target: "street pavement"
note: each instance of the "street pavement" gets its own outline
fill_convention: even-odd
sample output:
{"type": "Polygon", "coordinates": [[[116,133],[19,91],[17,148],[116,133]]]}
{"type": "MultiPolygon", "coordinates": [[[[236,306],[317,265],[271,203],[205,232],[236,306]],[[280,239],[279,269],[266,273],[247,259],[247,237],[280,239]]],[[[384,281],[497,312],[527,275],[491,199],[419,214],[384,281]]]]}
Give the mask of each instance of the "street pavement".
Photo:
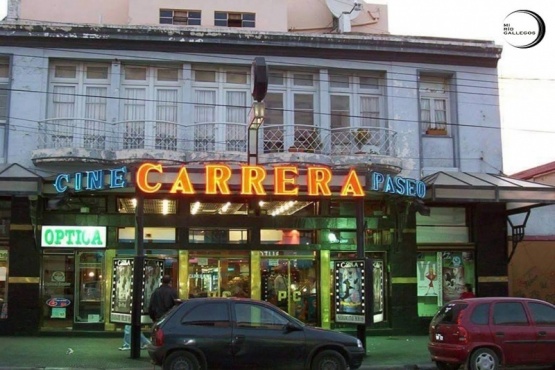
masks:
{"type": "MultiPolygon", "coordinates": [[[[68,370],[77,369],[98,370],[117,369],[121,370],[142,369],[159,370],[162,369],[151,364],[148,354],[145,350],[141,351],[140,359],[130,359],[130,350],[124,351],[117,350],[122,344],[122,338],[71,336],[32,336],[28,337],[16,336],[6,336],[0,337],[0,370],[68,370]]],[[[421,369],[432,370],[436,367],[431,361],[427,349],[427,336],[380,336],[378,337],[368,337],[366,343],[367,355],[361,368],[363,370],[392,370],[401,369],[408,370],[421,369]]]]}

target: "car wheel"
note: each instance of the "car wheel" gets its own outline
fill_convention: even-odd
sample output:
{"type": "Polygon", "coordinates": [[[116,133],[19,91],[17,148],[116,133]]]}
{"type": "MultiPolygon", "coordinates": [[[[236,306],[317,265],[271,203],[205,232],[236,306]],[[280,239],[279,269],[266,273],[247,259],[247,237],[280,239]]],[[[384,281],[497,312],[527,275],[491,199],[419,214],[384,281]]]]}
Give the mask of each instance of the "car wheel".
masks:
{"type": "Polygon", "coordinates": [[[498,357],[494,351],[490,349],[486,348],[480,348],[475,350],[472,354],[470,358],[469,365],[469,370],[495,370],[499,369],[499,361],[498,357]]]}
{"type": "Polygon", "coordinates": [[[448,363],[440,361],[436,361],[436,366],[438,370],[458,370],[460,366],[460,364],[456,364],[448,363]]]}
{"type": "Polygon", "coordinates": [[[315,356],[312,362],[311,370],[346,370],[347,366],[346,361],[342,355],[336,351],[332,350],[326,350],[321,352],[315,356]]]}
{"type": "Polygon", "coordinates": [[[198,359],[192,353],[184,351],[177,351],[170,354],[165,360],[163,366],[163,370],[200,370],[200,365],[198,359]]]}

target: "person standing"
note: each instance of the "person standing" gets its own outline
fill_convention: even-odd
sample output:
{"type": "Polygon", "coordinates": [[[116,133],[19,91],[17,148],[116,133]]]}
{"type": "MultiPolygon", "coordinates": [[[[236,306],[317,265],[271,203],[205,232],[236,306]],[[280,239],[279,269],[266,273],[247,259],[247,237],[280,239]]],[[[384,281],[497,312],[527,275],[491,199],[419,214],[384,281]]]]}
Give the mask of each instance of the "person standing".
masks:
{"type": "Polygon", "coordinates": [[[176,302],[178,299],[177,291],[171,286],[171,277],[168,275],[164,275],[162,279],[162,283],[159,287],[155,289],[151,296],[149,307],[149,315],[153,322],[157,321],[176,304],[176,302]]]}
{"type": "MultiPolygon", "coordinates": [[[[122,351],[126,350],[130,350],[131,336],[131,325],[125,325],[124,328],[124,332],[123,345],[118,349],[122,351]]],[[[146,349],[148,345],[149,343],[150,345],[150,341],[141,331],[140,337],[141,349],[146,349]]]]}
{"type": "Polygon", "coordinates": [[[467,283],[466,285],[465,283],[465,291],[460,295],[460,299],[474,298],[475,296],[473,292],[473,288],[471,284],[467,283]]]}

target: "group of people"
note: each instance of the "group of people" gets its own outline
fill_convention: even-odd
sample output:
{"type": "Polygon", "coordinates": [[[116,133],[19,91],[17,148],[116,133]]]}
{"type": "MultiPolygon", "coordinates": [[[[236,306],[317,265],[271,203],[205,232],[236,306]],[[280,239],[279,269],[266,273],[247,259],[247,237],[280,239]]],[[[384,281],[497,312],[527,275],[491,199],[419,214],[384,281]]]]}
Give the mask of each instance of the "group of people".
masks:
{"type": "MultiPolygon", "coordinates": [[[[151,296],[148,310],[149,315],[153,322],[157,321],[177,303],[178,299],[178,295],[176,289],[171,286],[171,277],[165,274],[162,278],[162,284],[154,290],[151,296]]],[[[125,325],[124,332],[123,344],[118,350],[129,350],[131,341],[131,325],[125,325]]],[[[140,341],[142,349],[145,349],[150,342],[142,332],[141,334],[140,341]]]]}

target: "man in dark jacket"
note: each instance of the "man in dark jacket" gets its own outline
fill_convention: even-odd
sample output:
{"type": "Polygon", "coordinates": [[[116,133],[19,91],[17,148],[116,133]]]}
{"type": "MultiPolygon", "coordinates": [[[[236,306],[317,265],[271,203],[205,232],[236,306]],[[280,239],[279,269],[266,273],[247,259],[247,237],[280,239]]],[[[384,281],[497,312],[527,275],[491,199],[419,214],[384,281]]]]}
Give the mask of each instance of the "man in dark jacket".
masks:
{"type": "Polygon", "coordinates": [[[149,315],[151,319],[155,322],[159,320],[163,315],[173,307],[178,299],[177,291],[174,288],[170,286],[171,281],[171,277],[168,275],[164,275],[162,279],[162,285],[157,288],[152,294],[150,299],[149,308],[149,315]]]}

